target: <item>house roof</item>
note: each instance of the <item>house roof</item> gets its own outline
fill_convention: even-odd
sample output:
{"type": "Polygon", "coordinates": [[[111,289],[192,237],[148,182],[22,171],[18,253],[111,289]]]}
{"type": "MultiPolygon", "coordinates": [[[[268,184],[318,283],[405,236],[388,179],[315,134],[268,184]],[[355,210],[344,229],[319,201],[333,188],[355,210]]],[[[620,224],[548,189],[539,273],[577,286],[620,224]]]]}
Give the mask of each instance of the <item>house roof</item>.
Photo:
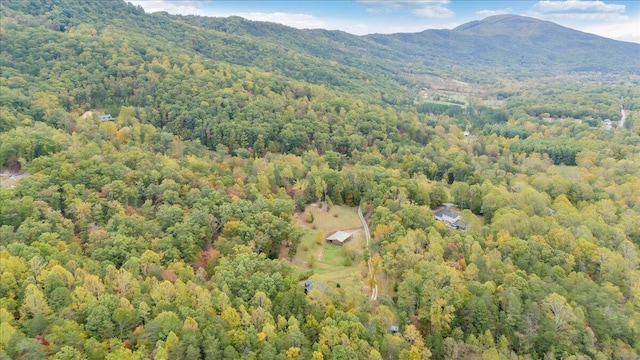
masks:
{"type": "Polygon", "coordinates": [[[447,217],[453,219],[458,219],[459,217],[459,215],[452,212],[447,209],[443,209],[434,213],[435,217],[442,218],[447,217]]]}
{"type": "Polygon", "coordinates": [[[352,233],[343,231],[338,231],[333,234],[326,239],[329,241],[335,241],[344,242],[349,239],[352,235],[352,233]]]}

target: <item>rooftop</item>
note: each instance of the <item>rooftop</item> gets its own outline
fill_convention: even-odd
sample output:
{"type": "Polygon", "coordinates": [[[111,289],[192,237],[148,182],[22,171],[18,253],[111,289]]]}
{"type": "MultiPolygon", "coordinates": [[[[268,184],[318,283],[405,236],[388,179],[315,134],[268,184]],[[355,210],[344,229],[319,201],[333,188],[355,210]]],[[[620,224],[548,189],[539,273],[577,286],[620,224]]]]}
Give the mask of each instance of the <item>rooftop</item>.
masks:
{"type": "Polygon", "coordinates": [[[352,236],[352,233],[343,231],[338,231],[326,238],[326,240],[331,241],[345,242],[347,240],[352,236]]]}
{"type": "Polygon", "coordinates": [[[434,214],[436,218],[443,218],[447,217],[448,218],[455,219],[459,217],[459,215],[452,212],[448,209],[443,209],[441,210],[434,213],[434,214]]]}

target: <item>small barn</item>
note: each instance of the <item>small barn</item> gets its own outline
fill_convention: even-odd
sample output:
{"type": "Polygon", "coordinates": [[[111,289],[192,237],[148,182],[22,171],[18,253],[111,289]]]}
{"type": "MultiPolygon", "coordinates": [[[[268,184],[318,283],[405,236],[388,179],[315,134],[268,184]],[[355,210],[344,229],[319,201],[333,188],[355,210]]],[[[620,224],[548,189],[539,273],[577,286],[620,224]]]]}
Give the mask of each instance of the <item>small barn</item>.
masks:
{"type": "Polygon", "coordinates": [[[326,242],[341,246],[342,245],[353,237],[353,234],[349,232],[342,231],[338,231],[326,238],[326,242]]]}
{"type": "Polygon", "coordinates": [[[98,117],[100,121],[112,121],[115,119],[110,115],[112,114],[107,114],[103,115],[99,115],[98,117]]]}

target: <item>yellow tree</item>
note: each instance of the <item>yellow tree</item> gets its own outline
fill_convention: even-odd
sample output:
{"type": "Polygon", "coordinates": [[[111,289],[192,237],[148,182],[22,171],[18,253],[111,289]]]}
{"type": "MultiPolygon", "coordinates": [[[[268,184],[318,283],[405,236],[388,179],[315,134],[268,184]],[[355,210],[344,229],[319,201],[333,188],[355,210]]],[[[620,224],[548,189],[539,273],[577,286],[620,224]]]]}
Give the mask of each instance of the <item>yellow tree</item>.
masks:
{"type": "Polygon", "coordinates": [[[51,311],[45,297],[43,293],[37,286],[33,284],[29,284],[26,288],[24,297],[22,305],[20,308],[21,319],[27,319],[32,318],[38,315],[49,315],[51,311]]]}

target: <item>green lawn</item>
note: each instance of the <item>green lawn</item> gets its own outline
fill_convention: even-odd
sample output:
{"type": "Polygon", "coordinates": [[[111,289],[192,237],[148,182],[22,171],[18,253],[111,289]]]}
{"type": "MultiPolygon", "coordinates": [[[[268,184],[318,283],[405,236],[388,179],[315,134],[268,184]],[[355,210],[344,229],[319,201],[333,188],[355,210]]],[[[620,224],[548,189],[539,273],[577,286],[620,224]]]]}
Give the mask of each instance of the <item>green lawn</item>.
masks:
{"type": "Polygon", "coordinates": [[[313,214],[314,218],[313,226],[314,224],[318,230],[323,231],[327,236],[336,231],[361,228],[361,224],[357,214],[357,208],[355,208],[344,206],[332,206],[327,213],[325,205],[323,208],[311,205],[306,208],[313,214]]]}
{"type": "Polygon", "coordinates": [[[319,289],[329,290],[340,286],[348,297],[365,296],[365,283],[362,274],[366,272],[366,265],[362,259],[365,243],[364,233],[357,212],[357,208],[342,206],[334,206],[327,212],[325,207],[309,206],[308,210],[313,214],[314,220],[311,224],[304,221],[304,214],[296,222],[307,231],[302,239],[292,263],[304,271],[313,270],[313,274],[310,279],[316,283],[319,289]],[[355,232],[353,237],[344,247],[326,243],[325,238],[338,230],[355,232]],[[357,253],[356,259],[349,264],[346,252],[350,250],[357,253]],[[319,232],[323,235],[319,245],[316,240],[319,232]]]}
{"type": "Polygon", "coordinates": [[[323,253],[322,258],[322,262],[333,267],[345,266],[345,259],[346,255],[343,247],[330,244],[325,244],[323,253]]]}

